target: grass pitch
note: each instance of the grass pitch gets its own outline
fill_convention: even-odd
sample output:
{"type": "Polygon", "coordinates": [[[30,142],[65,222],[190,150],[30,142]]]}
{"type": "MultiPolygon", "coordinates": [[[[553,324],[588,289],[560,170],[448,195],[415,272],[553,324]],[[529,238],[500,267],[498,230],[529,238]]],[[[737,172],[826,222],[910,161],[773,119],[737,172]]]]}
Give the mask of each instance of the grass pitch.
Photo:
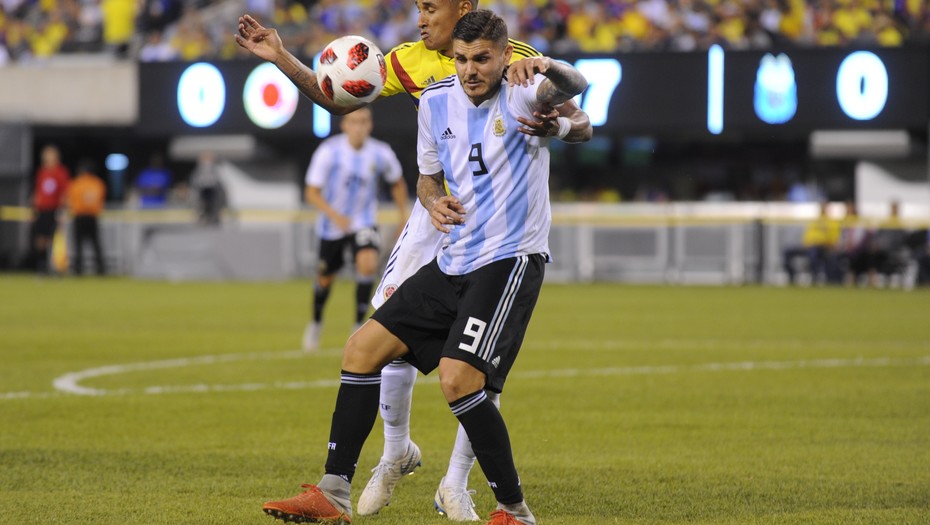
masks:
{"type": "MultiPolygon", "coordinates": [[[[526,495],[542,525],[719,523],[724,524],[930,523],[930,293],[882,290],[658,287],[609,285],[546,285],[502,401],[526,495]]],[[[309,308],[308,282],[179,284],[111,279],[41,279],[5,276],[0,285],[0,523],[177,524],[272,524],[259,510],[263,501],[296,495],[302,482],[317,482],[322,472],[339,367],[339,349],[350,327],[352,284],[339,281],[328,306],[324,350],[311,356],[296,351],[309,308]]],[[[357,525],[442,524],[432,509],[432,496],[446,466],[456,425],[432,376],[421,379],[414,393],[413,436],[424,452],[423,467],[398,485],[392,504],[377,517],[356,517],[357,525]]],[[[363,452],[353,486],[356,499],[381,453],[380,420],[363,452]]],[[[493,509],[493,496],[478,468],[471,477],[480,514],[493,509]]]]}

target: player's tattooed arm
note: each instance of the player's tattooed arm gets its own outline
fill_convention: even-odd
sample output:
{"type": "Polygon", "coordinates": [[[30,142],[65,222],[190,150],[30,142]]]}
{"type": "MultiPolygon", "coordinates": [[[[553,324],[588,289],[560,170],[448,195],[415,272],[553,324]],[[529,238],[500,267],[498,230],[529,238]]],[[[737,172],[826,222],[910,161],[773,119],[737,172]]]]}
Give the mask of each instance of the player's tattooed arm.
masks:
{"type": "Polygon", "coordinates": [[[584,76],[575,68],[569,64],[546,57],[527,57],[514,62],[509,65],[507,71],[508,85],[521,85],[526,87],[535,83],[534,75],[541,74],[546,77],[537,90],[536,101],[543,105],[556,106],[565,102],[584,91],[588,84],[584,76]]]}
{"type": "Polygon", "coordinates": [[[575,104],[572,98],[586,89],[587,81],[577,69],[565,63],[553,60],[548,57],[526,57],[510,64],[507,71],[508,85],[520,85],[526,87],[535,83],[535,74],[543,74],[546,78],[537,89],[536,96],[540,106],[533,114],[534,120],[518,116],[518,120],[522,125],[519,131],[530,136],[556,137],[566,142],[584,142],[590,140],[593,135],[593,130],[588,115],[575,104]]]}
{"type": "Polygon", "coordinates": [[[350,107],[342,107],[335,104],[327,97],[323,93],[317,81],[316,73],[290,53],[286,51],[275,59],[273,63],[289,78],[299,91],[315,103],[334,115],[344,115],[358,109],[361,105],[350,107]]]}
{"type": "Polygon", "coordinates": [[[465,210],[458,199],[449,195],[444,191],[443,180],[443,172],[431,175],[420,174],[417,183],[417,195],[420,202],[429,213],[434,227],[444,233],[451,232],[449,225],[464,224],[465,210]]]}
{"type": "Polygon", "coordinates": [[[548,63],[545,68],[539,68],[539,73],[543,74],[546,78],[537,90],[537,101],[554,106],[564,103],[585,90],[588,85],[586,78],[574,67],[565,63],[544,57],[548,63]]]}

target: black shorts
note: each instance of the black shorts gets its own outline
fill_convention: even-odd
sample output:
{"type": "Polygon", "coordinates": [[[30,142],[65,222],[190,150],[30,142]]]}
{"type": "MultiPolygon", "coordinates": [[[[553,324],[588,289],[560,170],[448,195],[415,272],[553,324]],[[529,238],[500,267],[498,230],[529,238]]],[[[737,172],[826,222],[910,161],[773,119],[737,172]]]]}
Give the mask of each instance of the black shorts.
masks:
{"type": "Polygon", "coordinates": [[[33,224],[33,236],[52,237],[57,229],[57,215],[55,211],[39,211],[33,224]]]}
{"type": "Polygon", "coordinates": [[[530,255],[496,261],[467,274],[459,276],[443,274],[434,260],[404,282],[372,317],[405,343],[410,350],[403,358],[426,375],[437,367],[442,356],[467,362],[487,375],[486,388],[499,393],[517,356],[543,281],[546,258],[542,255],[530,255]]]}
{"type": "Polygon", "coordinates": [[[377,227],[371,227],[362,229],[354,233],[338,239],[320,241],[318,264],[318,271],[319,275],[329,276],[337,273],[345,265],[345,252],[347,248],[351,249],[353,263],[359,251],[363,249],[374,249],[380,252],[380,237],[377,227]]]}

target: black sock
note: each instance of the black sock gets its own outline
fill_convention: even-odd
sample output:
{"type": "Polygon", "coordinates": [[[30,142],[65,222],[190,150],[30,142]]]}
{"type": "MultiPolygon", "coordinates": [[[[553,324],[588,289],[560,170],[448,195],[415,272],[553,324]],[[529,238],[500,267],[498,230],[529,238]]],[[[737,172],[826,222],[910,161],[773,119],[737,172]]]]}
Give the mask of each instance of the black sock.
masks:
{"type": "Polygon", "coordinates": [[[381,376],[380,372],[373,374],[356,374],[342,371],[341,382],[332,419],[330,436],[328,446],[328,455],[325,467],[325,473],[337,475],[351,483],[362,447],[372,429],[378,413],[381,376]]]}
{"type": "Polygon", "coordinates": [[[482,390],[450,403],[450,407],[466,431],[477,459],[499,503],[506,504],[520,503],[524,499],[519,478],[514,465],[508,431],[499,410],[482,390]]]}
{"type": "Polygon", "coordinates": [[[330,287],[323,288],[317,284],[314,286],[313,301],[313,320],[318,323],[322,321],[323,310],[328,298],[330,291],[330,287]]]}
{"type": "Polygon", "coordinates": [[[359,279],[356,283],[356,316],[355,320],[357,324],[362,322],[365,318],[367,314],[373,286],[373,281],[370,279],[359,279]]]}
{"type": "Polygon", "coordinates": [[[49,249],[37,249],[36,252],[36,268],[38,273],[42,274],[46,274],[50,272],[49,255],[49,249]]]}

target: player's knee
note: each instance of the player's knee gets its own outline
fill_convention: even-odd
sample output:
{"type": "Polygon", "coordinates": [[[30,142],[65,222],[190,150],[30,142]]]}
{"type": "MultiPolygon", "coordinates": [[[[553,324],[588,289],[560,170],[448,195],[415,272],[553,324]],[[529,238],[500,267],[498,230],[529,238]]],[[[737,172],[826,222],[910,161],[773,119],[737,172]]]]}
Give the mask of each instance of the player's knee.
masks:
{"type": "Polygon", "coordinates": [[[484,388],[485,384],[485,375],[480,371],[468,364],[464,362],[451,359],[444,359],[440,362],[439,371],[441,388],[446,399],[450,403],[484,388]]]}
{"type": "Polygon", "coordinates": [[[377,266],[378,260],[376,251],[370,249],[370,253],[360,253],[356,261],[356,273],[359,278],[371,278],[374,276],[377,266]]]}
{"type": "Polygon", "coordinates": [[[369,321],[351,335],[346,342],[343,350],[342,369],[349,372],[367,374],[378,372],[392,360],[399,357],[405,353],[406,349],[402,342],[375,321],[369,321]]]}

